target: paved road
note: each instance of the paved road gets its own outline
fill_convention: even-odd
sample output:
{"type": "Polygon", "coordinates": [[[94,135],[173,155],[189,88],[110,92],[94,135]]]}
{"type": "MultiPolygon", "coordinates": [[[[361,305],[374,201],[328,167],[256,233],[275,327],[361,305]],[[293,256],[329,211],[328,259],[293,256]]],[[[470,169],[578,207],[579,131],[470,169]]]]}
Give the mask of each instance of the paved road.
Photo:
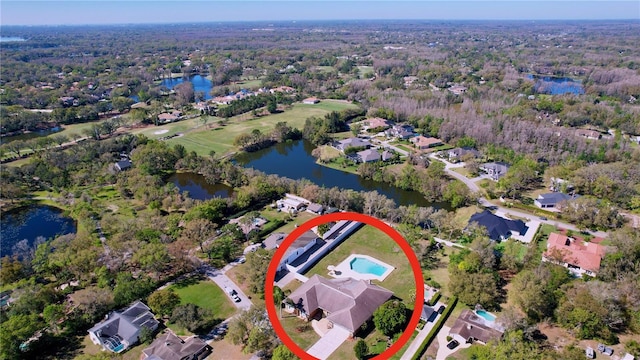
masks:
{"type": "Polygon", "coordinates": [[[252,305],[251,301],[245,293],[229,278],[224,274],[224,270],[217,269],[203,264],[203,268],[207,277],[218,285],[223,291],[226,287],[236,290],[238,297],[242,300],[239,302],[233,302],[233,299],[227,294],[238,309],[245,310],[249,310],[252,305]]]}
{"type": "Polygon", "coordinates": [[[462,162],[454,164],[446,160],[440,158],[436,156],[436,153],[432,153],[428,155],[431,159],[443,162],[445,165],[445,172],[449,175],[461,181],[473,192],[479,192],[480,188],[476,185],[474,179],[470,179],[463,175],[452,170],[454,168],[459,168],[464,166],[465,164],[462,162]]]}

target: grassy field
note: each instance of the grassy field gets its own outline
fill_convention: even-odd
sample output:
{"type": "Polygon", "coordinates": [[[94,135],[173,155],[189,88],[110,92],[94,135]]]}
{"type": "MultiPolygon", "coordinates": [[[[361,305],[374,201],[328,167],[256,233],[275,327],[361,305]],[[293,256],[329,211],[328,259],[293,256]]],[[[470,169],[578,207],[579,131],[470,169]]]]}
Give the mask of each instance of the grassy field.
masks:
{"type": "Polygon", "coordinates": [[[313,329],[310,322],[306,322],[294,315],[283,312],[283,316],[280,320],[281,323],[286,332],[297,345],[306,350],[312,345],[320,339],[320,337],[313,329]]]}
{"type": "Polygon", "coordinates": [[[277,122],[286,122],[293,127],[302,129],[307,118],[313,116],[322,116],[332,111],[338,111],[348,108],[355,108],[355,105],[345,102],[334,100],[324,100],[314,105],[295,103],[292,108],[283,112],[269,115],[249,120],[240,120],[247,119],[247,115],[241,115],[229,119],[228,123],[222,127],[217,124],[220,119],[212,117],[205,127],[199,118],[189,120],[193,126],[189,129],[189,125],[177,128],[181,122],[146,129],[140,132],[147,134],[152,134],[162,129],[170,130],[162,135],[153,135],[153,137],[165,136],[181,132],[185,135],[167,140],[168,144],[181,144],[189,151],[195,151],[201,155],[207,155],[212,150],[219,154],[225,154],[235,149],[233,142],[238,135],[258,129],[264,133],[269,132],[277,122]]]}
{"type": "Polygon", "coordinates": [[[381,283],[374,281],[373,282],[392,291],[395,296],[403,300],[406,304],[408,308],[413,309],[413,305],[409,299],[409,295],[416,286],[410,266],[404,253],[393,240],[381,231],[369,225],[365,225],[327,255],[305,274],[309,277],[315,274],[323,276],[327,276],[327,265],[336,265],[341,262],[348,256],[356,253],[369,255],[387,263],[395,267],[389,276],[381,283]]]}
{"type": "Polygon", "coordinates": [[[188,281],[174,284],[172,287],[181,298],[181,304],[187,304],[189,303],[197,305],[203,308],[209,309],[213,312],[215,317],[223,320],[233,315],[237,310],[227,295],[215,284],[208,280],[201,280],[199,281],[188,281]]]}

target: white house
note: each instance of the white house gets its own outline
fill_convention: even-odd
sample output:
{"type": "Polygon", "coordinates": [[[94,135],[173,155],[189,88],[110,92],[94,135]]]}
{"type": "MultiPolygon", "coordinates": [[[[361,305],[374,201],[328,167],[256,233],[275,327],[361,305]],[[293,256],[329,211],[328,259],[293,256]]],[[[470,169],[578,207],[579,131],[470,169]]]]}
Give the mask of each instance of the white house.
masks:
{"type": "Polygon", "coordinates": [[[296,239],[293,243],[287,250],[280,264],[279,263],[278,271],[285,269],[288,264],[291,264],[299,258],[303,254],[315,246],[324,244],[324,240],[320,238],[313,232],[309,230],[296,239]]]}

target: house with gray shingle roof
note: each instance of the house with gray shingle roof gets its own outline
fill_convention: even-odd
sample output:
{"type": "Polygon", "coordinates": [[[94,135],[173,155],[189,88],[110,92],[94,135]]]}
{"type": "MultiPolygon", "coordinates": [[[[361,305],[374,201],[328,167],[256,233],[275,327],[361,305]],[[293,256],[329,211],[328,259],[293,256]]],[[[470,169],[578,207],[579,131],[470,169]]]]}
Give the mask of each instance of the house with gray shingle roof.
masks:
{"type": "Polygon", "coordinates": [[[380,153],[375,149],[368,149],[363,151],[357,152],[357,156],[358,162],[364,163],[378,161],[381,159],[380,153]]]}
{"type": "Polygon", "coordinates": [[[150,346],[143,350],[142,359],[147,360],[198,360],[205,359],[211,352],[211,347],[202,340],[196,336],[192,336],[184,340],[170,331],[165,334],[157,338],[150,346]]]}
{"type": "Polygon", "coordinates": [[[334,146],[335,148],[341,151],[345,151],[347,148],[352,147],[363,147],[367,148],[371,146],[371,144],[368,140],[364,140],[356,137],[346,139],[336,142],[334,146]]]}
{"type": "Polygon", "coordinates": [[[580,196],[574,195],[574,196],[559,192],[551,192],[553,193],[540,194],[536,200],[534,200],[534,204],[540,208],[544,209],[555,208],[562,202],[574,199],[580,196]]]}
{"type": "Polygon", "coordinates": [[[122,352],[137,342],[142,327],[146,327],[151,330],[157,329],[159,323],[151,312],[149,307],[140,301],[137,301],[123,311],[109,313],[105,320],[88,330],[91,339],[94,344],[102,346],[103,349],[118,353],[122,352]]]}
{"type": "Polygon", "coordinates": [[[331,325],[341,327],[347,330],[353,335],[373,314],[376,309],[393,296],[393,292],[364,280],[358,280],[351,278],[327,279],[318,275],[314,275],[287,297],[293,302],[293,306],[297,315],[308,320],[320,315],[327,318],[331,325]]]}

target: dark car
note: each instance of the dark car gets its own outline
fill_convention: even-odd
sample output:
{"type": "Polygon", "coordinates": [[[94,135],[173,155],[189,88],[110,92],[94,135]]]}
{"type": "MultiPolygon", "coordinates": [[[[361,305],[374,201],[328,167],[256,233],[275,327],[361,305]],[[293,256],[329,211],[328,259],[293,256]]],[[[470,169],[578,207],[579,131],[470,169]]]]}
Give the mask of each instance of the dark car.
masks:
{"type": "Polygon", "coordinates": [[[547,217],[541,216],[538,218],[543,221],[547,221],[549,219],[547,217]]]}
{"type": "Polygon", "coordinates": [[[445,306],[444,305],[440,305],[438,309],[437,310],[438,313],[441,314],[444,312],[445,308],[445,306]]]}
{"type": "Polygon", "coordinates": [[[446,344],[447,348],[452,349],[456,348],[459,344],[460,343],[456,340],[454,340],[450,341],[447,345],[446,344]]]}

